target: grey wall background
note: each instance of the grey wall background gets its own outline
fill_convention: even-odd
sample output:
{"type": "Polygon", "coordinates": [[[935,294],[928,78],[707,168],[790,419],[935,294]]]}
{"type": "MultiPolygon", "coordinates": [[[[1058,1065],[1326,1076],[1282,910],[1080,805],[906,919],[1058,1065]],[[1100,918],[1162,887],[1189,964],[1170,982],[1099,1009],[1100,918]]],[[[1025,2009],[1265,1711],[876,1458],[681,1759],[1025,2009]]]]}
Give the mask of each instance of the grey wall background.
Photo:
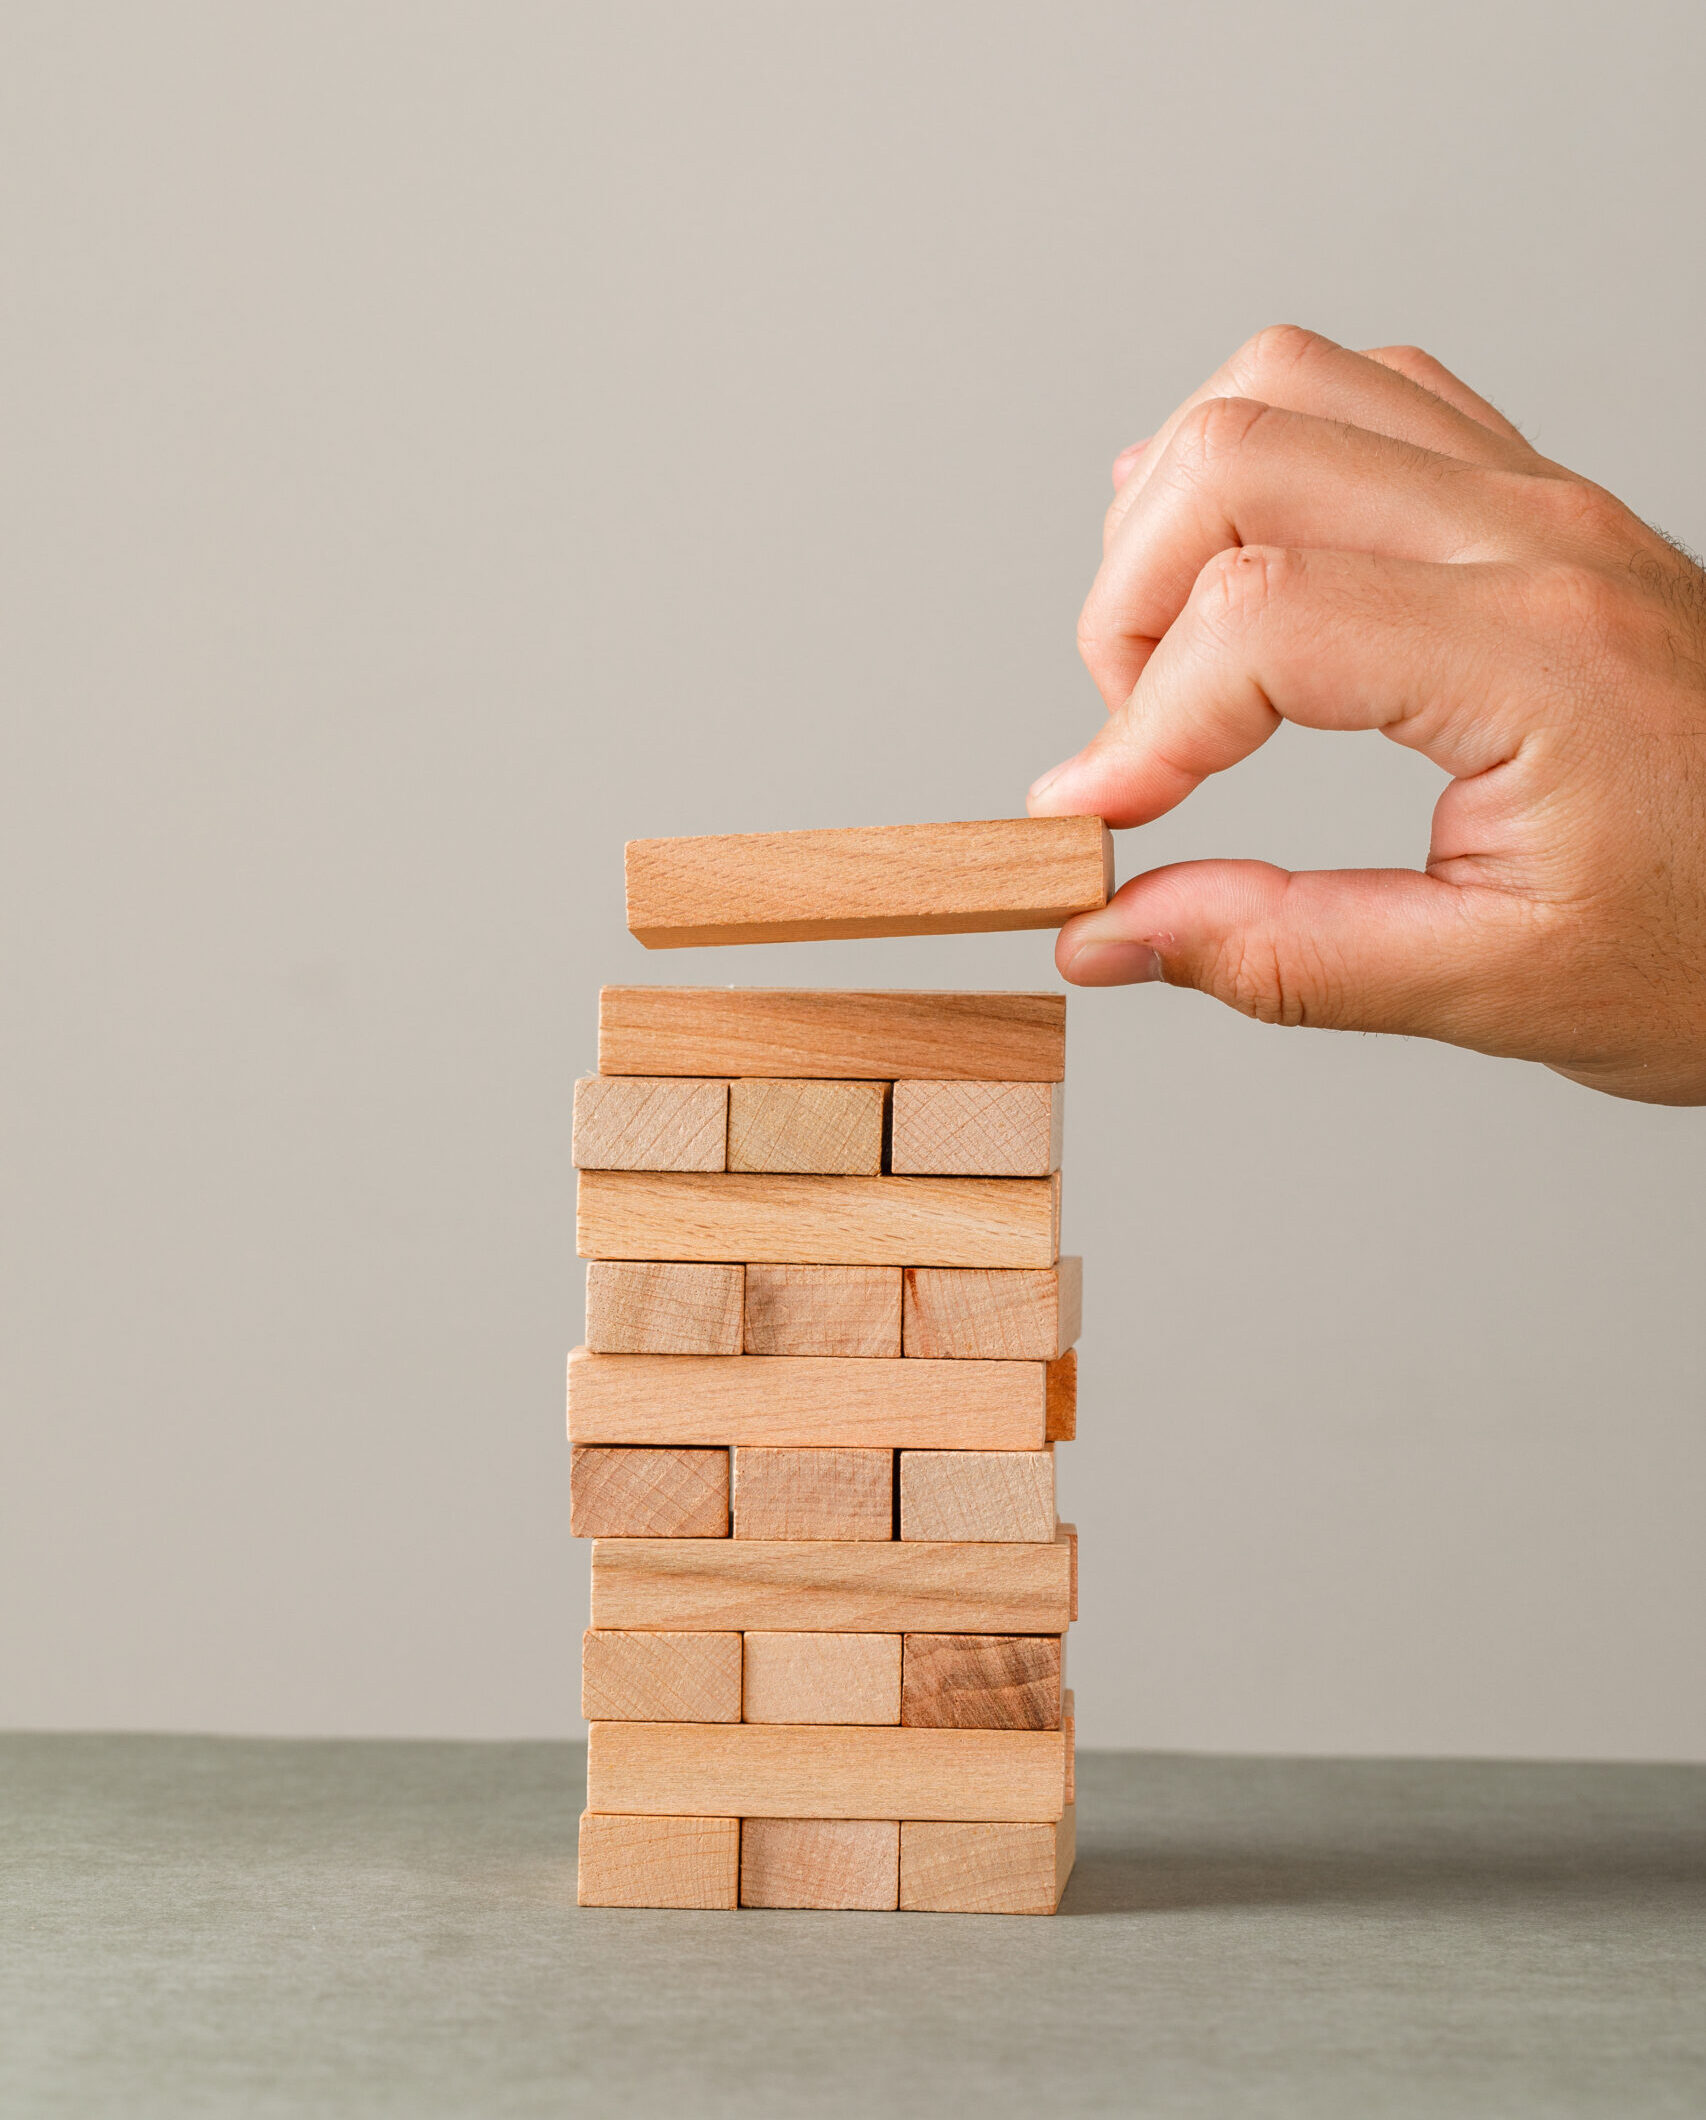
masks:
{"type": "MultiPolygon", "coordinates": [[[[622,929],[620,842],[633,835],[1002,814],[1100,718],[1072,645],[1113,456],[1261,323],[1300,318],[1352,343],[1414,338],[1456,365],[1540,440],[1696,546],[1706,541],[1698,224],[1706,18],[1695,5],[1055,6],[13,5],[0,70],[4,235],[4,1476],[0,1480],[0,1723],[503,1736],[572,1731],[587,1556],[568,1539],[560,1364],[580,1329],[567,1130],[602,980],[1052,985],[1046,936],[646,955],[622,929]]],[[[1534,1070],[1395,1041],[1261,1030],[1192,995],[1141,990],[1072,1000],[1066,1233],[1089,1262],[1082,1428],[1062,1481],[1085,1544],[1074,1670],[1084,1740],[1145,1746],[1704,1758],[1706,1116],[1608,1102],[1534,1070]]],[[[1300,864],[1419,861],[1437,775],[1390,745],[1290,733],[1168,821],[1121,841],[1120,870],[1201,852],[1300,864]]]]}

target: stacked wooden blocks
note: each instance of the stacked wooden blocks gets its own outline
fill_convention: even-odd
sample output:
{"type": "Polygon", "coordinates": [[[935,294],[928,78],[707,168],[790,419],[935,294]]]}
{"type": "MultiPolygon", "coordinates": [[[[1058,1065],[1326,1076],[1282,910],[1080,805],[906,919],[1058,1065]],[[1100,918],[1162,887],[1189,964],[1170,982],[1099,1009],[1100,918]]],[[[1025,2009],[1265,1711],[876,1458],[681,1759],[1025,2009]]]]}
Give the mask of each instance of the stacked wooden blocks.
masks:
{"type": "Polygon", "coordinates": [[[1081,1262],[1058,1256],[1065,1009],[1061,995],[634,987],[601,994],[598,1074],[577,1084],[578,1247],[588,1264],[586,1345],[569,1358],[573,1531],[593,1539],[592,1625],[583,1644],[583,1708],[591,1729],[579,1873],[582,1904],[704,1908],[791,1907],[1052,1913],[1074,1860],[1073,1711],[1063,1653],[1076,1602],[1076,1537],[1056,1519],[1054,1445],[1074,1435],[1081,1262]]]}

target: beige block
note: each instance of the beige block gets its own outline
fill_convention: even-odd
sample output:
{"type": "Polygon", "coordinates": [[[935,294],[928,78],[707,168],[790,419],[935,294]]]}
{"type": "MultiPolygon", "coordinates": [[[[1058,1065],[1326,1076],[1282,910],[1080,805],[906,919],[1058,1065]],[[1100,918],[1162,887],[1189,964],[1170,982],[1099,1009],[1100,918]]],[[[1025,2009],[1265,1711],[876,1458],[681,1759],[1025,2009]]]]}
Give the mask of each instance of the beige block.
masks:
{"type": "Polygon", "coordinates": [[[1010,1269],[910,1267],[904,1273],[903,1333],[905,1354],[915,1357],[1053,1360],[1065,1354],[1080,1336],[1082,1309],[1082,1259],[1064,1255],[1053,1268],[1010,1269]]]}
{"type": "Polygon", "coordinates": [[[690,1264],[669,1262],[593,1261],[587,1265],[586,1344],[592,1351],[611,1354],[734,1355],[743,1351],[745,1271],[740,1264],[690,1264]]]}
{"type": "Polygon", "coordinates": [[[1057,1822],[943,1823],[904,1820],[901,1830],[900,1907],[909,1911],[962,1913],[1053,1914],[1058,1908],[1075,1859],[1075,1810],[1069,1806],[1057,1822]]]}
{"type": "Polygon", "coordinates": [[[1056,1636],[1009,1636],[910,1633],[903,1638],[901,1721],[911,1727],[1054,1729],[1062,1726],[1063,1638],[1056,1636]]]}
{"type": "Polygon", "coordinates": [[[749,1355],[771,1357],[802,1356],[853,1358],[895,1358],[901,1356],[901,1270],[894,1267],[828,1266],[753,1264],[745,1269],[744,1351],[749,1355]]]}
{"type": "Polygon", "coordinates": [[[1053,1446],[1037,1451],[901,1451],[899,1466],[900,1532],[901,1540],[1040,1543],[1053,1537],[1056,1524],[1053,1446]]]}
{"type": "Polygon", "coordinates": [[[630,841],[626,848],[626,924],[648,949],[816,939],[1003,931],[1057,927],[1074,914],[1104,906],[1113,889],[1112,839],[1099,818],[1028,818],[630,841]]]}
{"type": "Polygon", "coordinates": [[[1061,1721],[1065,1742],[1066,1768],[1066,1799],[1069,1806],[1075,1805],[1075,1695],[1073,1689],[1065,1688],[1062,1695],[1062,1714],[1061,1721]]]}
{"type": "Polygon", "coordinates": [[[1069,1607],[1071,1620],[1076,1621],[1078,1614],[1078,1534],[1075,1524],[1059,1523],[1056,1527],[1056,1540],[1066,1547],[1069,1558],[1069,1607]]]}
{"type": "Polygon", "coordinates": [[[742,1820],[740,1882],[742,1907],[889,1911],[897,1908],[899,1883],[899,1825],[897,1821],[749,1817],[742,1820]]]}
{"type": "Polygon", "coordinates": [[[743,1645],[738,1632],[587,1631],[583,1635],[581,1713],[586,1720],[676,1721],[693,1723],[734,1722],[741,1720],[743,1645]]]}
{"type": "Polygon", "coordinates": [[[893,1538],[894,1454],[891,1449],[828,1448],[778,1449],[737,1446],[733,1462],[733,1536],[769,1540],[887,1540],[893,1538]]]}
{"type": "Polygon", "coordinates": [[[592,1076],[578,1080],[574,1089],[573,1159],[577,1168],[628,1171],[720,1172],[725,1166],[728,1100],[728,1085],[721,1081],[592,1076]]]}
{"type": "Polygon", "coordinates": [[[728,1170],[753,1173],[875,1175],[881,1174],[888,1085],[874,1081],[760,1078],[736,1080],[730,1086],[728,1170]]]}
{"type": "Polygon", "coordinates": [[[754,1723],[832,1725],[896,1725],[901,1715],[902,1637],[897,1634],[749,1631],[744,1638],[744,1720],[754,1723]]]}
{"type": "Polygon", "coordinates": [[[895,1173],[1009,1178],[1042,1177],[1060,1169],[1064,1103],[1064,1083],[896,1081],[894,1088],[890,1170],[895,1173]]]}
{"type": "Polygon", "coordinates": [[[740,1825],[738,1817],[611,1815],[588,1810],[580,1817],[578,1903],[587,1906],[733,1910],[738,1905],[740,1825]]]}
{"type": "Polygon", "coordinates": [[[571,1451],[571,1535],[578,1537],[624,1537],[672,1539],[727,1538],[729,1534],[729,1462],[727,1449],[581,1447],[571,1451]]]}

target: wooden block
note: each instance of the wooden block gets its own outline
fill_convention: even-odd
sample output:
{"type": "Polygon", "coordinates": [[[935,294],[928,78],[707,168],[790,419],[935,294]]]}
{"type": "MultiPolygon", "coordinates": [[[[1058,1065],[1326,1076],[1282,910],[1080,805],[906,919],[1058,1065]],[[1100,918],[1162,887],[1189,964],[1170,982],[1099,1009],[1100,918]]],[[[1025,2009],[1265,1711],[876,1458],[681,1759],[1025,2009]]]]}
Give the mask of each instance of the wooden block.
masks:
{"type": "Polygon", "coordinates": [[[730,1084],[728,1170],[748,1173],[878,1175],[883,1171],[883,1145],[888,1099],[886,1083],[867,1081],[745,1079],[730,1084]]]}
{"type": "Polygon", "coordinates": [[[696,1725],[613,1722],[589,1726],[587,1806],[596,1812],[759,1817],[966,1819],[996,1816],[1055,1821],[1064,1811],[1065,1759],[1062,1733],[783,1725],[696,1725]]]}
{"type": "Polygon", "coordinates": [[[1069,1617],[1074,1622],[1078,1617],[1078,1533],[1075,1525],[1061,1522],[1056,1529],[1056,1541],[1067,1549],[1069,1569],[1068,1581],[1069,1617]]]}
{"type": "Polygon", "coordinates": [[[1081,1325],[1082,1259],[1065,1255],[1054,1268],[1006,1270],[909,1267],[904,1274],[904,1352],[909,1356],[932,1358],[999,1358],[1053,1360],[1064,1354],[1078,1338],[1081,1325]]]}
{"type": "Polygon", "coordinates": [[[599,1064],[602,1075],[1062,1081],[1065,1058],[1065,997],[1059,993],[868,991],[640,986],[601,989],[599,1019],[599,1064]]]}
{"type": "Polygon", "coordinates": [[[1058,1253],[1060,1176],[1036,1180],[608,1172],[584,1171],[578,1181],[577,1244],[581,1257],[802,1264],[927,1265],[1026,1267],[1051,1266],[1058,1253]]]}
{"type": "Polygon", "coordinates": [[[1036,1449],[1044,1442],[1047,1388],[1045,1365],[1022,1363],[927,1364],[907,1361],[796,1357],[601,1355],[577,1348],[568,1363],[568,1430],[573,1444],[726,1444],[778,1447],[941,1447],[1036,1449]]]}
{"type": "Polygon", "coordinates": [[[1069,1806],[1057,1822],[948,1824],[911,1820],[901,1823],[901,1910],[948,1913],[1053,1914],[1058,1908],[1075,1859],[1075,1810],[1069,1806]]]}
{"type": "Polygon", "coordinates": [[[899,1905],[899,1821],[746,1817],[741,1828],[740,1902],[743,1907],[892,1911],[899,1905]]]}
{"type": "Polygon", "coordinates": [[[1104,906],[1113,890],[1112,838],[1099,818],[1012,819],[630,841],[626,850],[626,916],[629,929],[648,949],[819,939],[1003,931],[1057,927],[1074,914],[1104,906]]]}
{"type": "Polygon", "coordinates": [[[743,1719],[752,1723],[830,1725],[896,1725],[901,1720],[902,1638],[899,1634],[755,1631],[744,1634],[743,1719]]]}
{"type": "Polygon", "coordinates": [[[587,1266],[586,1345],[602,1353],[735,1354],[741,1352],[744,1329],[745,1270],[739,1264],[689,1264],[665,1262],[591,1261],[587,1266]]]}
{"type": "Polygon", "coordinates": [[[908,1633],[903,1640],[901,1720],[906,1726],[1014,1729],[1054,1729],[1062,1727],[1063,1638],[1042,1636],[908,1633]]]}
{"type": "Polygon", "coordinates": [[[733,1910],[738,1904],[740,1828],[739,1817],[602,1815],[589,1807],[580,1819],[578,1903],[584,1906],[733,1910]]]}
{"type": "Polygon", "coordinates": [[[1041,1450],[1019,1451],[948,1450],[902,1450],[899,1465],[900,1533],[901,1540],[1039,1543],[1053,1537],[1056,1521],[1053,1452],[1047,1445],[1041,1450]]]}
{"type": "Polygon", "coordinates": [[[1069,1348],[1066,1353],[1047,1365],[1045,1393],[1045,1439],[1050,1442],[1074,1440],[1076,1435],[1077,1361],[1075,1349],[1069,1348]]]}
{"type": "Polygon", "coordinates": [[[1061,1168],[1064,1087],[1062,1083],[897,1080],[893,1088],[890,1170],[897,1173],[1016,1178],[1045,1176],[1061,1168]]]}
{"type": "Polygon", "coordinates": [[[854,1358],[892,1358],[901,1355],[901,1270],[890,1267],[755,1264],[745,1269],[744,1350],[750,1355],[774,1356],[809,1355],[854,1358]]]}
{"type": "Polygon", "coordinates": [[[769,1540],[887,1540],[893,1538],[894,1451],[884,1448],[756,1448],[738,1445],[733,1453],[733,1536],[769,1540]]]}
{"type": "Polygon", "coordinates": [[[574,1089],[573,1162],[582,1169],[711,1172],[725,1169],[729,1091],[725,1081],[592,1076],[578,1080],[574,1089]]]}
{"type": "Polygon", "coordinates": [[[785,1630],[898,1634],[906,1631],[1061,1634],[1069,1623],[1070,1545],[1063,1539],[1039,1545],[904,1542],[604,1539],[593,1544],[591,1621],[596,1628],[785,1630]]]}
{"type": "Polygon", "coordinates": [[[729,1462],[727,1449],[577,1447],[571,1451],[571,1534],[576,1537],[726,1538],[729,1534],[729,1462]]]}
{"type": "Polygon", "coordinates": [[[1073,1689],[1066,1688],[1062,1696],[1062,1725],[1065,1741],[1066,1779],[1066,1799],[1069,1806],[1075,1805],[1075,1697],[1073,1689]]]}
{"type": "Polygon", "coordinates": [[[743,1647],[739,1633],[606,1631],[587,1629],[583,1636],[581,1712],[586,1720],[676,1721],[697,1723],[734,1722],[741,1720],[743,1647]]]}

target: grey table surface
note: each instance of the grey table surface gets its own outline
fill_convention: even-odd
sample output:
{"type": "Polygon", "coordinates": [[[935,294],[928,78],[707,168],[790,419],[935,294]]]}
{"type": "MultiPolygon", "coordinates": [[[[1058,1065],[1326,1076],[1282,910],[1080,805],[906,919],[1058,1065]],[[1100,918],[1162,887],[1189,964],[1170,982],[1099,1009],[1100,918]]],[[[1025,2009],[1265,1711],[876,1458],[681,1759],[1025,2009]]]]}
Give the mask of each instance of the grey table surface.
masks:
{"type": "Polygon", "coordinates": [[[312,1742],[98,1736],[0,1737],[0,2114],[25,2115],[1021,2115],[1706,2115],[1706,1768],[1231,1759],[1108,1753],[1080,1755],[1080,1865],[1056,1919],[800,1913],[681,1914],[576,1909],[573,1849],[585,1754],[574,1745],[312,1742]]]}

